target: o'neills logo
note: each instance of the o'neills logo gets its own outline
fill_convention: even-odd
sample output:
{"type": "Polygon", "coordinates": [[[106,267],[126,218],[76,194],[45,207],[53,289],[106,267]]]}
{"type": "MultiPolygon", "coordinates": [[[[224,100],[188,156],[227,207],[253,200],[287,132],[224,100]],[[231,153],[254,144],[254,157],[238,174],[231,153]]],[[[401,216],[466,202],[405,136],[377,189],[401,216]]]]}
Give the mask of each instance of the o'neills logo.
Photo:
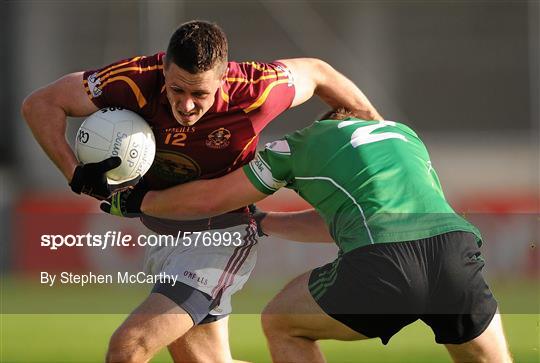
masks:
{"type": "Polygon", "coordinates": [[[100,89],[101,81],[98,76],[98,75],[97,71],[89,76],[88,77],[87,81],[89,90],[93,98],[99,97],[102,93],[102,90],[100,89]]]}
{"type": "Polygon", "coordinates": [[[227,147],[230,143],[231,132],[224,128],[220,128],[213,131],[208,135],[208,139],[206,141],[206,146],[215,149],[222,149],[227,147]]]}

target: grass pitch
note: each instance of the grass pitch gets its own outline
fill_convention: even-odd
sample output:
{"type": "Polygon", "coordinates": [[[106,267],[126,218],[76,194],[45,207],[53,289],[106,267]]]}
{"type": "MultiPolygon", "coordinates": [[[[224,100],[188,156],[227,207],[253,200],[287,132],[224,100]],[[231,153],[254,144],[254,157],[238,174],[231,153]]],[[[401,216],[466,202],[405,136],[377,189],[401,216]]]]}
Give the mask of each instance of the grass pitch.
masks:
{"type": "MultiPolygon", "coordinates": [[[[10,314],[2,316],[1,362],[51,362],[98,362],[103,361],[109,337],[126,316],[115,314],[100,315],[50,314],[45,315],[31,314],[10,314]]],[[[407,327],[393,337],[388,346],[384,346],[377,340],[350,342],[324,341],[321,346],[329,362],[402,362],[427,363],[450,362],[444,346],[435,345],[432,332],[422,323],[418,322],[407,327]]],[[[230,322],[230,336],[233,356],[238,359],[254,362],[271,362],[269,357],[259,322],[259,316],[255,314],[232,315],[230,322]]],[[[510,346],[516,363],[539,362],[538,341],[538,315],[511,314],[502,316],[510,346]]],[[[171,362],[167,352],[163,351],[151,362],[171,362]]]]}
{"type": "MultiPolygon", "coordinates": [[[[147,290],[127,292],[123,290],[107,292],[92,289],[76,290],[71,289],[43,292],[42,288],[11,279],[2,279],[0,327],[0,362],[42,363],[81,362],[103,362],[109,337],[131,309],[145,297],[147,290]],[[46,303],[58,307],[47,313],[29,313],[37,305],[46,307],[46,303]],[[98,308],[105,300],[114,314],[98,308]],[[118,304],[124,303],[123,311],[113,309],[112,301],[118,304]],[[94,314],[81,314],[81,312],[94,311],[94,314]],[[95,306],[95,310],[88,310],[88,306],[95,306]],[[83,305],[85,310],[75,309],[83,305]]],[[[350,362],[395,362],[428,363],[451,362],[444,347],[435,344],[433,334],[429,328],[421,322],[416,322],[395,335],[387,346],[383,346],[378,339],[354,342],[325,341],[320,343],[328,361],[333,363],[350,362]]],[[[259,321],[259,315],[251,312],[259,311],[276,291],[269,291],[266,295],[246,288],[233,301],[237,312],[230,317],[230,336],[232,352],[235,359],[253,362],[271,362],[259,321]]],[[[540,363],[539,344],[539,331],[540,317],[537,307],[514,311],[522,311],[528,314],[504,314],[502,318],[512,354],[516,363],[540,363]]],[[[536,304],[538,300],[538,284],[534,283],[526,286],[519,292],[507,292],[494,290],[504,312],[506,306],[513,307],[514,301],[528,301],[536,304]]],[[[172,362],[165,349],[151,362],[172,362]]]]}

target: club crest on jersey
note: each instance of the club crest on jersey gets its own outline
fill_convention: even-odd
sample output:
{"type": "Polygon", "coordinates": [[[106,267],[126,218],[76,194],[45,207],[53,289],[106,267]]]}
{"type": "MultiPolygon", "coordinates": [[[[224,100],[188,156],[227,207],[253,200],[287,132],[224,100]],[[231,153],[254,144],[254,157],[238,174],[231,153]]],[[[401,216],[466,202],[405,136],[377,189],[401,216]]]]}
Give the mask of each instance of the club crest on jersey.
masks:
{"type": "Polygon", "coordinates": [[[149,173],[150,174],[149,178],[156,176],[157,179],[151,181],[157,184],[161,188],[166,188],[196,179],[201,175],[201,169],[198,163],[193,159],[187,155],[179,152],[160,150],[157,149],[154,162],[149,173]]]}
{"type": "Polygon", "coordinates": [[[225,128],[221,127],[221,128],[215,130],[210,133],[206,141],[206,146],[210,148],[217,149],[221,149],[226,148],[230,144],[231,132],[225,128]]]}

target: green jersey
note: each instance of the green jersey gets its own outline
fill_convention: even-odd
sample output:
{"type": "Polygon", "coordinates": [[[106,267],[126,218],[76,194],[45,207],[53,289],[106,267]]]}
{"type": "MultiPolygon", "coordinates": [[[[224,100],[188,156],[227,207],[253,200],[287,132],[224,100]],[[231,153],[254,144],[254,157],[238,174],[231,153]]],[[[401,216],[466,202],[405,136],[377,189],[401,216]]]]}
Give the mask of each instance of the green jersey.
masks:
{"type": "Polygon", "coordinates": [[[288,135],[283,139],[268,144],[244,169],[248,178],[259,191],[270,195],[281,187],[291,188],[315,208],[324,219],[334,240],[344,253],[368,244],[390,242],[399,242],[426,238],[452,231],[466,231],[474,233],[480,242],[480,233],[475,227],[455,213],[444,197],[438,177],[432,166],[427,150],[415,132],[405,125],[390,121],[367,121],[351,118],[342,121],[330,120],[317,121],[308,127],[288,135]]]}

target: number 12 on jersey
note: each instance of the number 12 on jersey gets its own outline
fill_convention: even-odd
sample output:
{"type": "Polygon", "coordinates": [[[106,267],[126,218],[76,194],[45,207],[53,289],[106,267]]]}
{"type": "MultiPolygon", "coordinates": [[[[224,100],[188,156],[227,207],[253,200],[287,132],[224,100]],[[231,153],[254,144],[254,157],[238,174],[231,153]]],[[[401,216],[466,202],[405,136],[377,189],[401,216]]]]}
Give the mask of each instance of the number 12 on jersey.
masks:
{"type": "Polygon", "coordinates": [[[168,132],[164,142],[166,144],[170,144],[176,146],[185,146],[185,142],[184,142],[187,138],[187,134],[182,132],[168,132]]]}

